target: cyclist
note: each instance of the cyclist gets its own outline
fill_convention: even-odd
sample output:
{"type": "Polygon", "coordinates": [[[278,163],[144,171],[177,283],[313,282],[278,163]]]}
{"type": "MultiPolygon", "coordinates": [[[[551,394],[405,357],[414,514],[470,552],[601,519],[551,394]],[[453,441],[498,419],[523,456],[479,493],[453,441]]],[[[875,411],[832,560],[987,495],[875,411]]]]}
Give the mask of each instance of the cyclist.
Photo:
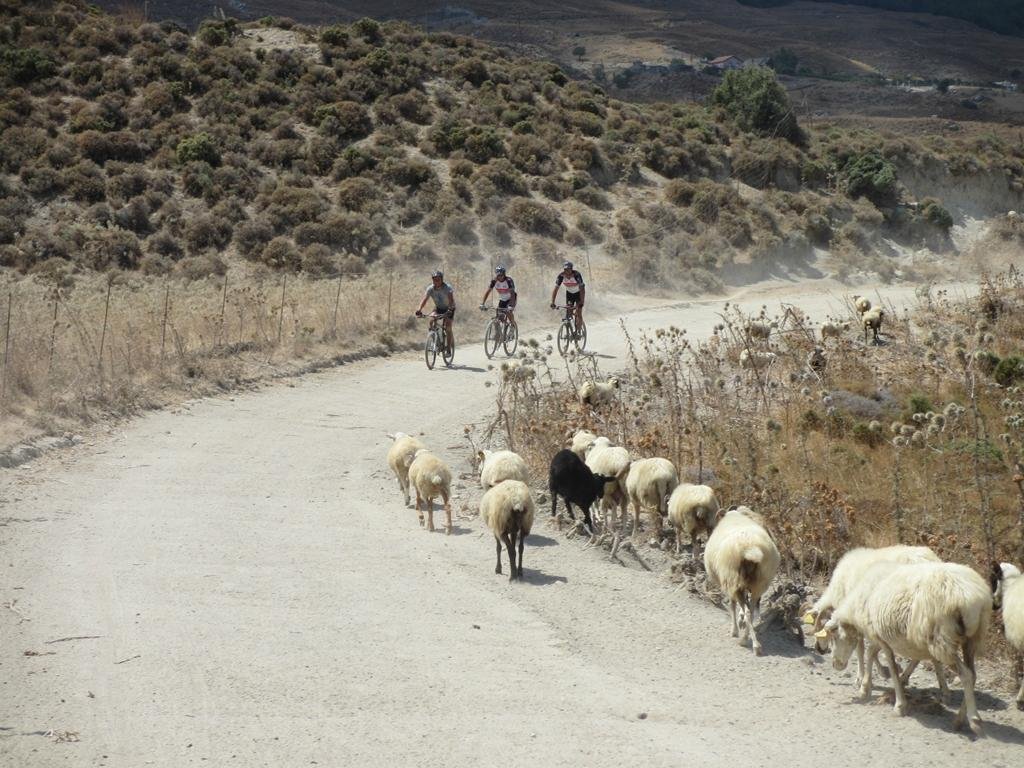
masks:
{"type": "Polygon", "coordinates": [[[574,308],[574,316],[577,329],[582,326],[582,310],[585,299],[585,285],[582,275],[574,269],[572,261],[564,261],[563,269],[557,276],[551,299],[551,308],[556,309],[555,299],[560,286],[564,286],[566,306],[574,308]]]}
{"type": "Polygon", "coordinates": [[[491,281],[481,301],[481,309],[486,309],[486,301],[492,290],[496,292],[498,299],[498,308],[507,309],[507,313],[503,313],[505,322],[514,322],[514,311],[517,301],[517,293],[513,279],[507,276],[505,267],[499,264],[495,269],[495,277],[491,281]]]}
{"type": "Polygon", "coordinates": [[[447,336],[449,352],[454,351],[454,339],[452,325],[456,307],[453,288],[445,282],[443,272],[436,269],[431,275],[432,283],[426,290],[421,303],[415,313],[416,317],[423,317],[423,309],[429,298],[434,301],[435,309],[433,314],[438,317],[443,317],[444,327],[447,336]]]}

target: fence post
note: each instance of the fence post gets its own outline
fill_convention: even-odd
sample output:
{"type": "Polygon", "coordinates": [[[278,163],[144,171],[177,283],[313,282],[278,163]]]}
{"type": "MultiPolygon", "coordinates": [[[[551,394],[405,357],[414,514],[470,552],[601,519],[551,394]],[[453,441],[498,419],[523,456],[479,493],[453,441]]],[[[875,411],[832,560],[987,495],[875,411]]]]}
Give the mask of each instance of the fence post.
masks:
{"type": "Polygon", "coordinates": [[[51,331],[51,340],[49,354],[47,376],[48,380],[52,380],[52,368],[55,352],[55,340],[58,322],[59,294],[59,290],[54,288],[54,304],[53,321],[51,331]]]}
{"type": "Polygon", "coordinates": [[[593,284],[593,275],[589,253],[589,246],[585,241],[584,244],[585,256],[587,263],[588,280],[592,286],[593,284]]]}
{"type": "Polygon", "coordinates": [[[337,338],[337,318],[340,300],[343,276],[339,274],[333,313],[330,338],[337,338]]]}
{"type": "Polygon", "coordinates": [[[388,289],[387,312],[387,327],[390,331],[391,326],[392,306],[392,296],[393,278],[393,274],[389,273],[388,289]]]}
{"type": "Polygon", "coordinates": [[[280,309],[278,334],[277,341],[277,345],[280,346],[282,340],[283,324],[283,315],[285,307],[287,276],[287,272],[284,272],[282,284],[281,304],[280,309]]]}
{"type": "Polygon", "coordinates": [[[223,344],[225,318],[226,298],[228,286],[228,279],[229,271],[225,270],[222,298],[222,303],[220,315],[220,322],[218,334],[218,346],[223,344]]]}
{"type": "Polygon", "coordinates": [[[3,367],[2,376],[0,376],[0,409],[5,410],[6,398],[6,384],[8,375],[10,350],[10,344],[13,298],[13,289],[9,289],[5,337],[3,367]]]}
{"type": "Polygon", "coordinates": [[[112,287],[112,281],[108,279],[108,289],[106,297],[104,317],[98,356],[98,373],[101,386],[103,378],[103,354],[105,343],[105,339],[107,328],[111,295],[112,287]]]}
{"type": "Polygon", "coordinates": [[[160,361],[161,370],[163,369],[164,361],[167,323],[168,319],[169,305],[170,282],[168,280],[165,285],[165,297],[162,324],[161,340],[160,361]]]}

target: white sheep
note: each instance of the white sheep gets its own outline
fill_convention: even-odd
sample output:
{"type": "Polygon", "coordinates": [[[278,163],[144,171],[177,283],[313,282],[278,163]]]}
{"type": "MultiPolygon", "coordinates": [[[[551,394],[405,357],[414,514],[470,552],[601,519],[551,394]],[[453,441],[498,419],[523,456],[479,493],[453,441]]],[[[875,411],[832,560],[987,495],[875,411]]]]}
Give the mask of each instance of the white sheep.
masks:
{"type": "Polygon", "coordinates": [[[585,460],[587,451],[591,447],[598,436],[592,432],[585,430],[578,430],[572,437],[570,448],[581,460],[585,460]]]}
{"type": "Polygon", "coordinates": [[[388,435],[393,441],[387,455],[387,463],[396,476],[400,487],[403,493],[406,507],[410,504],[410,497],[408,471],[417,451],[426,447],[416,438],[401,432],[397,432],[392,435],[388,435]]]}
{"type": "Polygon", "coordinates": [[[713,489],[708,486],[683,483],[675,488],[668,502],[668,518],[676,532],[676,553],[680,553],[681,543],[681,534],[685,530],[690,539],[692,557],[697,557],[698,535],[703,532],[709,536],[714,527],[719,509],[719,503],[713,489]]]}
{"type": "MultiPolygon", "coordinates": [[[[898,564],[876,563],[865,573],[860,586],[839,605],[821,632],[833,639],[833,664],[838,669],[844,668],[852,651],[863,638],[872,651],[875,646],[882,651],[891,670],[895,694],[895,711],[902,716],[908,709],[901,672],[896,661],[897,654],[912,660],[928,660],[957,670],[964,688],[963,700],[955,721],[956,728],[966,721],[973,732],[982,732],[974,695],[975,657],[982,649],[992,610],[992,593],[983,578],[970,568],[958,564],[933,562],[898,564]]],[[[870,686],[870,668],[868,664],[866,685],[870,686]]]]}
{"type": "Polygon", "coordinates": [[[853,295],[852,300],[855,308],[858,314],[861,315],[868,311],[872,308],[872,304],[870,300],[865,297],[858,295],[853,295]]]}
{"type": "Polygon", "coordinates": [[[877,342],[884,317],[884,310],[879,307],[875,307],[862,314],[861,318],[864,329],[865,337],[865,343],[867,343],[869,334],[872,334],[872,341],[877,342]]]}
{"type": "Polygon", "coordinates": [[[598,382],[591,380],[586,381],[580,386],[578,394],[581,405],[595,407],[610,401],[614,399],[615,393],[620,387],[619,378],[613,377],[604,382],[598,382]]]}
{"type": "Polygon", "coordinates": [[[651,510],[655,534],[659,533],[661,526],[661,516],[666,515],[668,511],[667,505],[669,497],[679,483],[677,471],[671,461],[663,458],[649,458],[632,461],[626,479],[626,490],[628,498],[633,507],[634,531],[639,531],[641,507],[645,507],[651,510]]]}
{"type": "Polygon", "coordinates": [[[739,605],[744,632],[739,641],[742,646],[750,633],[753,651],[757,655],[762,655],[762,646],[756,635],[756,625],[760,618],[760,599],[779,568],[780,557],[777,547],[765,528],[762,517],[748,508],[743,506],[730,510],[721,517],[708,539],[704,554],[704,564],[711,583],[719,587],[729,601],[733,638],[739,635],[736,610],[739,605]]]}
{"type": "Polygon", "coordinates": [[[480,484],[485,490],[495,486],[505,480],[518,480],[524,482],[529,482],[527,466],[524,460],[516,453],[508,450],[496,451],[480,450],[477,455],[480,466],[480,484]]]}
{"type": "Polygon", "coordinates": [[[525,537],[530,534],[535,515],[535,507],[529,487],[522,481],[510,479],[496,484],[485,493],[480,502],[480,512],[482,520],[490,529],[495,536],[497,561],[494,573],[501,574],[501,546],[503,541],[508,551],[510,567],[510,581],[523,578],[522,560],[525,537]],[[515,556],[518,547],[518,560],[515,556]]]}
{"type": "Polygon", "coordinates": [[[850,329],[850,324],[847,322],[826,322],[821,325],[820,332],[821,338],[823,342],[829,338],[833,338],[838,339],[842,337],[842,334],[850,329]]]}
{"type": "MultiPolygon", "coordinates": [[[[877,581],[882,570],[872,570],[874,565],[881,563],[901,564],[927,562],[941,562],[939,557],[929,548],[924,546],[893,545],[879,548],[856,548],[843,555],[836,565],[826,590],[804,617],[804,622],[813,625],[815,632],[815,647],[822,654],[829,650],[828,633],[821,634],[822,628],[831,617],[836,607],[858,589],[860,602],[870,593],[874,583],[868,581],[865,575],[871,571],[877,581]]],[[[877,655],[877,648],[872,650],[865,661],[865,647],[862,639],[856,646],[858,665],[857,680],[861,688],[861,697],[867,697],[871,691],[870,672],[877,655]]],[[[936,665],[936,674],[943,701],[948,697],[948,690],[942,668],[936,665]]],[[[912,660],[901,676],[905,685],[918,664],[912,660]]]]}
{"type": "Polygon", "coordinates": [[[1014,210],[1012,210],[1007,212],[1007,218],[1012,219],[1010,220],[1015,220],[1020,218],[1020,214],[1014,210]]]}
{"type": "Polygon", "coordinates": [[[408,471],[409,481],[416,493],[416,508],[421,528],[424,524],[424,517],[421,507],[424,502],[427,508],[426,525],[428,531],[434,532],[433,515],[433,500],[438,497],[442,499],[446,515],[446,534],[450,534],[452,530],[450,495],[451,473],[446,464],[436,456],[425,449],[420,449],[416,453],[408,471]]]}
{"type": "MultiPolygon", "coordinates": [[[[1009,563],[997,564],[993,566],[992,582],[995,608],[1001,608],[1005,634],[1008,642],[1020,653],[1024,653],[1024,577],[1019,569],[1009,563]]],[[[1018,708],[1024,709],[1024,678],[1015,699],[1018,708]]]]}
{"type": "Polygon", "coordinates": [[[604,521],[607,529],[611,512],[617,504],[620,508],[620,519],[624,527],[627,511],[626,502],[627,498],[626,481],[632,459],[627,449],[612,445],[607,437],[597,437],[587,450],[585,462],[588,468],[595,474],[615,479],[606,482],[604,494],[601,501],[601,508],[604,512],[604,521]]]}
{"type": "Polygon", "coordinates": [[[760,370],[765,368],[772,364],[778,356],[772,352],[745,349],[740,352],[739,363],[740,367],[744,369],[756,369],[760,370]]]}

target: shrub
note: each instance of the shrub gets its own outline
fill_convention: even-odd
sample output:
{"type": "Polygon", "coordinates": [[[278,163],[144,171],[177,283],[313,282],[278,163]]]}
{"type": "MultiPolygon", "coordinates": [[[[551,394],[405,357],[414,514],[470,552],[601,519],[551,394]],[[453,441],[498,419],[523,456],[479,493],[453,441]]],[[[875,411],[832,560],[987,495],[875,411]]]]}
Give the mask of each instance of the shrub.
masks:
{"type": "Polygon", "coordinates": [[[223,249],[231,241],[232,231],[232,226],[229,221],[221,217],[205,214],[193,218],[185,225],[185,241],[189,252],[194,255],[211,248],[223,249]]]}
{"type": "Polygon", "coordinates": [[[473,217],[467,215],[451,217],[446,223],[444,227],[445,238],[450,243],[458,245],[476,245],[478,242],[478,237],[475,230],[475,221],[473,217]]]}
{"type": "Polygon", "coordinates": [[[381,171],[385,178],[394,183],[406,187],[417,188],[434,177],[433,169],[424,161],[413,158],[402,158],[390,157],[382,163],[381,171]]]}
{"type": "Polygon", "coordinates": [[[685,181],[676,179],[667,183],[664,188],[664,195],[666,199],[673,204],[682,207],[686,207],[692,204],[696,192],[696,188],[692,183],[685,181]]]}
{"type": "Polygon", "coordinates": [[[286,237],[274,237],[262,250],[258,257],[261,262],[273,268],[281,269],[296,270],[301,267],[301,258],[293,243],[286,237]]]}
{"type": "Polygon", "coordinates": [[[370,180],[363,177],[347,178],[338,185],[337,200],[339,206],[344,209],[352,211],[363,211],[375,206],[380,198],[379,187],[370,180]]]}
{"type": "Polygon", "coordinates": [[[179,240],[166,231],[162,230],[161,231],[149,237],[146,242],[146,249],[148,251],[173,260],[179,259],[183,253],[180,245],[179,240]]]}
{"type": "Polygon", "coordinates": [[[333,25],[322,30],[320,39],[323,44],[335,47],[345,47],[349,41],[349,35],[347,29],[342,25],[333,25]]]}
{"type": "Polygon", "coordinates": [[[136,197],[114,214],[113,219],[117,226],[141,235],[148,234],[152,228],[149,216],[150,212],[149,207],[144,198],[136,197]]]}
{"type": "Polygon", "coordinates": [[[314,121],[324,135],[338,139],[352,141],[363,138],[371,133],[373,129],[373,124],[369,114],[363,106],[353,101],[343,101],[319,107],[314,112],[314,121]]]}
{"type": "Polygon", "coordinates": [[[850,157],[842,168],[841,174],[846,192],[851,197],[865,197],[877,205],[891,204],[896,198],[897,174],[895,166],[875,152],[850,157]]]}
{"type": "Polygon", "coordinates": [[[79,135],[77,141],[82,154],[102,166],[110,160],[117,160],[125,162],[138,162],[145,159],[148,154],[148,148],[138,141],[136,136],[128,132],[118,131],[105,133],[89,130],[79,135]]]}
{"type": "Polygon", "coordinates": [[[273,228],[279,233],[288,228],[307,222],[318,220],[327,210],[327,204],[315,189],[278,185],[264,203],[264,215],[273,228]]]}
{"type": "Polygon", "coordinates": [[[370,18],[364,17],[353,23],[352,28],[353,32],[363,38],[366,42],[373,43],[380,41],[381,37],[381,26],[378,22],[370,18]]]}
{"type": "Polygon", "coordinates": [[[62,171],[62,178],[63,184],[69,195],[76,201],[91,203],[100,201],[104,199],[106,190],[102,170],[94,163],[86,159],[62,171]]]}
{"type": "Polygon", "coordinates": [[[465,154],[468,159],[479,164],[485,163],[491,159],[502,156],[505,151],[504,144],[501,138],[493,128],[475,126],[468,131],[463,144],[465,154]]]}
{"type": "Polygon", "coordinates": [[[319,277],[332,276],[338,274],[339,266],[330,248],[322,244],[315,243],[306,246],[301,250],[300,261],[302,271],[312,276],[319,277]]]}
{"type": "Polygon", "coordinates": [[[141,256],[141,247],[135,234],[124,230],[116,229],[102,229],[95,231],[85,243],[83,250],[83,261],[89,267],[98,271],[103,271],[115,266],[124,269],[135,269],[141,256]]]}
{"type": "Polygon", "coordinates": [[[181,139],[177,145],[176,156],[179,164],[184,165],[193,162],[204,162],[212,166],[220,165],[220,152],[214,139],[207,132],[203,132],[181,139]]]}
{"type": "Polygon", "coordinates": [[[795,143],[802,141],[802,135],[785,91],[777,82],[773,71],[767,68],[756,67],[726,72],[722,82],[711,95],[711,104],[723,108],[741,130],[767,136],[784,138],[795,143]]]}
{"type": "Polygon", "coordinates": [[[258,259],[264,247],[274,236],[273,228],[264,221],[247,221],[239,225],[234,231],[234,242],[240,253],[245,257],[251,259],[258,259]]]}
{"type": "Polygon", "coordinates": [[[479,58],[473,57],[462,61],[455,65],[451,71],[454,78],[466,81],[478,88],[491,77],[486,66],[479,58]]]}
{"type": "Polygon", "coordinates": [[[531,200],[517,198],[506,207],[506,216],[510,224],[521,231],[561,240],[564,234],[565,228],[558,211],[542,203],[531,200]]]}
{"type": "Polygon", "coordinates": [[[611,210],[612,206],[606,194],[599,189],[588,185],[576,190],[573,194],[573,198],[578,201],[592,208],[599,210],[611,210]]]}
{"type": "Polygon", "coordinates": [[[935,226],[946,232],[950,230],[953,224],[953,218],[949,211],[937,200],[933,198],[926,198],[922,203],[921,213],[924,219],[935,226]]]}
{"type": "Polygon", "coordinates": [[[10,85],[26,85],[32,82],[50,77],[56,72],[56,65],[49,54],[37,48],[16,48],[5,46],[0,46],[0,79],[10,85]]]}
{"type": "Polygon", "coordinates": [[[224,276],[227,271],[227,265],[224,260],[215,254],[202,254],[181,259],[176,266],[178,273],[187,280],[192,281],[204,279],[213,276],[224,276]]]}
{"type": "Polygon", "coordinates": [[[1005,386],[1010,386],[1024,379],[1024,358],[1017,356],[1008,356],[999,361],[993,373],[993,377],[998,384],[1005,386]]]}

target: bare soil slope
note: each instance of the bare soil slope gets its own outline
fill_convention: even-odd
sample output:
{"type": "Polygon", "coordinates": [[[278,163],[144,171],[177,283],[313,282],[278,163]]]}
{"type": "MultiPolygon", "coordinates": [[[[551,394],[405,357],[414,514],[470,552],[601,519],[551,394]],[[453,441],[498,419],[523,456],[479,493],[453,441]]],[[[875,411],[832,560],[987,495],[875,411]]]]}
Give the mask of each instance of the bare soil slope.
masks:
{"type": "MultiPolygon", "coordinates": [[[[526,583],[513,585],[493,574],[493,541],[472,514],[479,492],[472,476],[459,478],[455,536],[421,532],[385,467],[386,430],[416,430],[461,473],[468,473],[462,424],[489,408],[488,372],[480,349],[460,349],[454,369],[427,373],[418,355],[361,363],[254,394],[198,402],[177,412],[156,413],[69,451],[0,475],[4,577],[0,590],[0,763],[30,768],[59,765],[580,765],[735,765],[736,755],[756,756],[759,764],[802,761],[824,745],[832,765],[862,766],[865,744],[878,764],[926,760],[936,766],[1014,764],[1020,752],[1024,717],[987,691],[979,697],[990,738],[977,744],[949,731],[953,714],[918,698],[909,717],[897,719],[886,705],[851,704],[853,685],[789,639],[768,636],[762,660],[729,640],[726,614],[673,589],[660,577],[614,565],[538,522],[525,552],[526,583]]],[[[703,338],[717,319],[718,301],[645,311],[627,319],[631,329],[674,323],[703,338]]],[[[744,309],[795,298],[818,319],[839,303],[818,287],[800,286],[745,297],[744,309]]],[[[593,325],[591,347],[603,356],[623,356],[617,322],[593,325]]],[[[931,677],[918,675],[917,686],[934,686],[931,677]]]]}

